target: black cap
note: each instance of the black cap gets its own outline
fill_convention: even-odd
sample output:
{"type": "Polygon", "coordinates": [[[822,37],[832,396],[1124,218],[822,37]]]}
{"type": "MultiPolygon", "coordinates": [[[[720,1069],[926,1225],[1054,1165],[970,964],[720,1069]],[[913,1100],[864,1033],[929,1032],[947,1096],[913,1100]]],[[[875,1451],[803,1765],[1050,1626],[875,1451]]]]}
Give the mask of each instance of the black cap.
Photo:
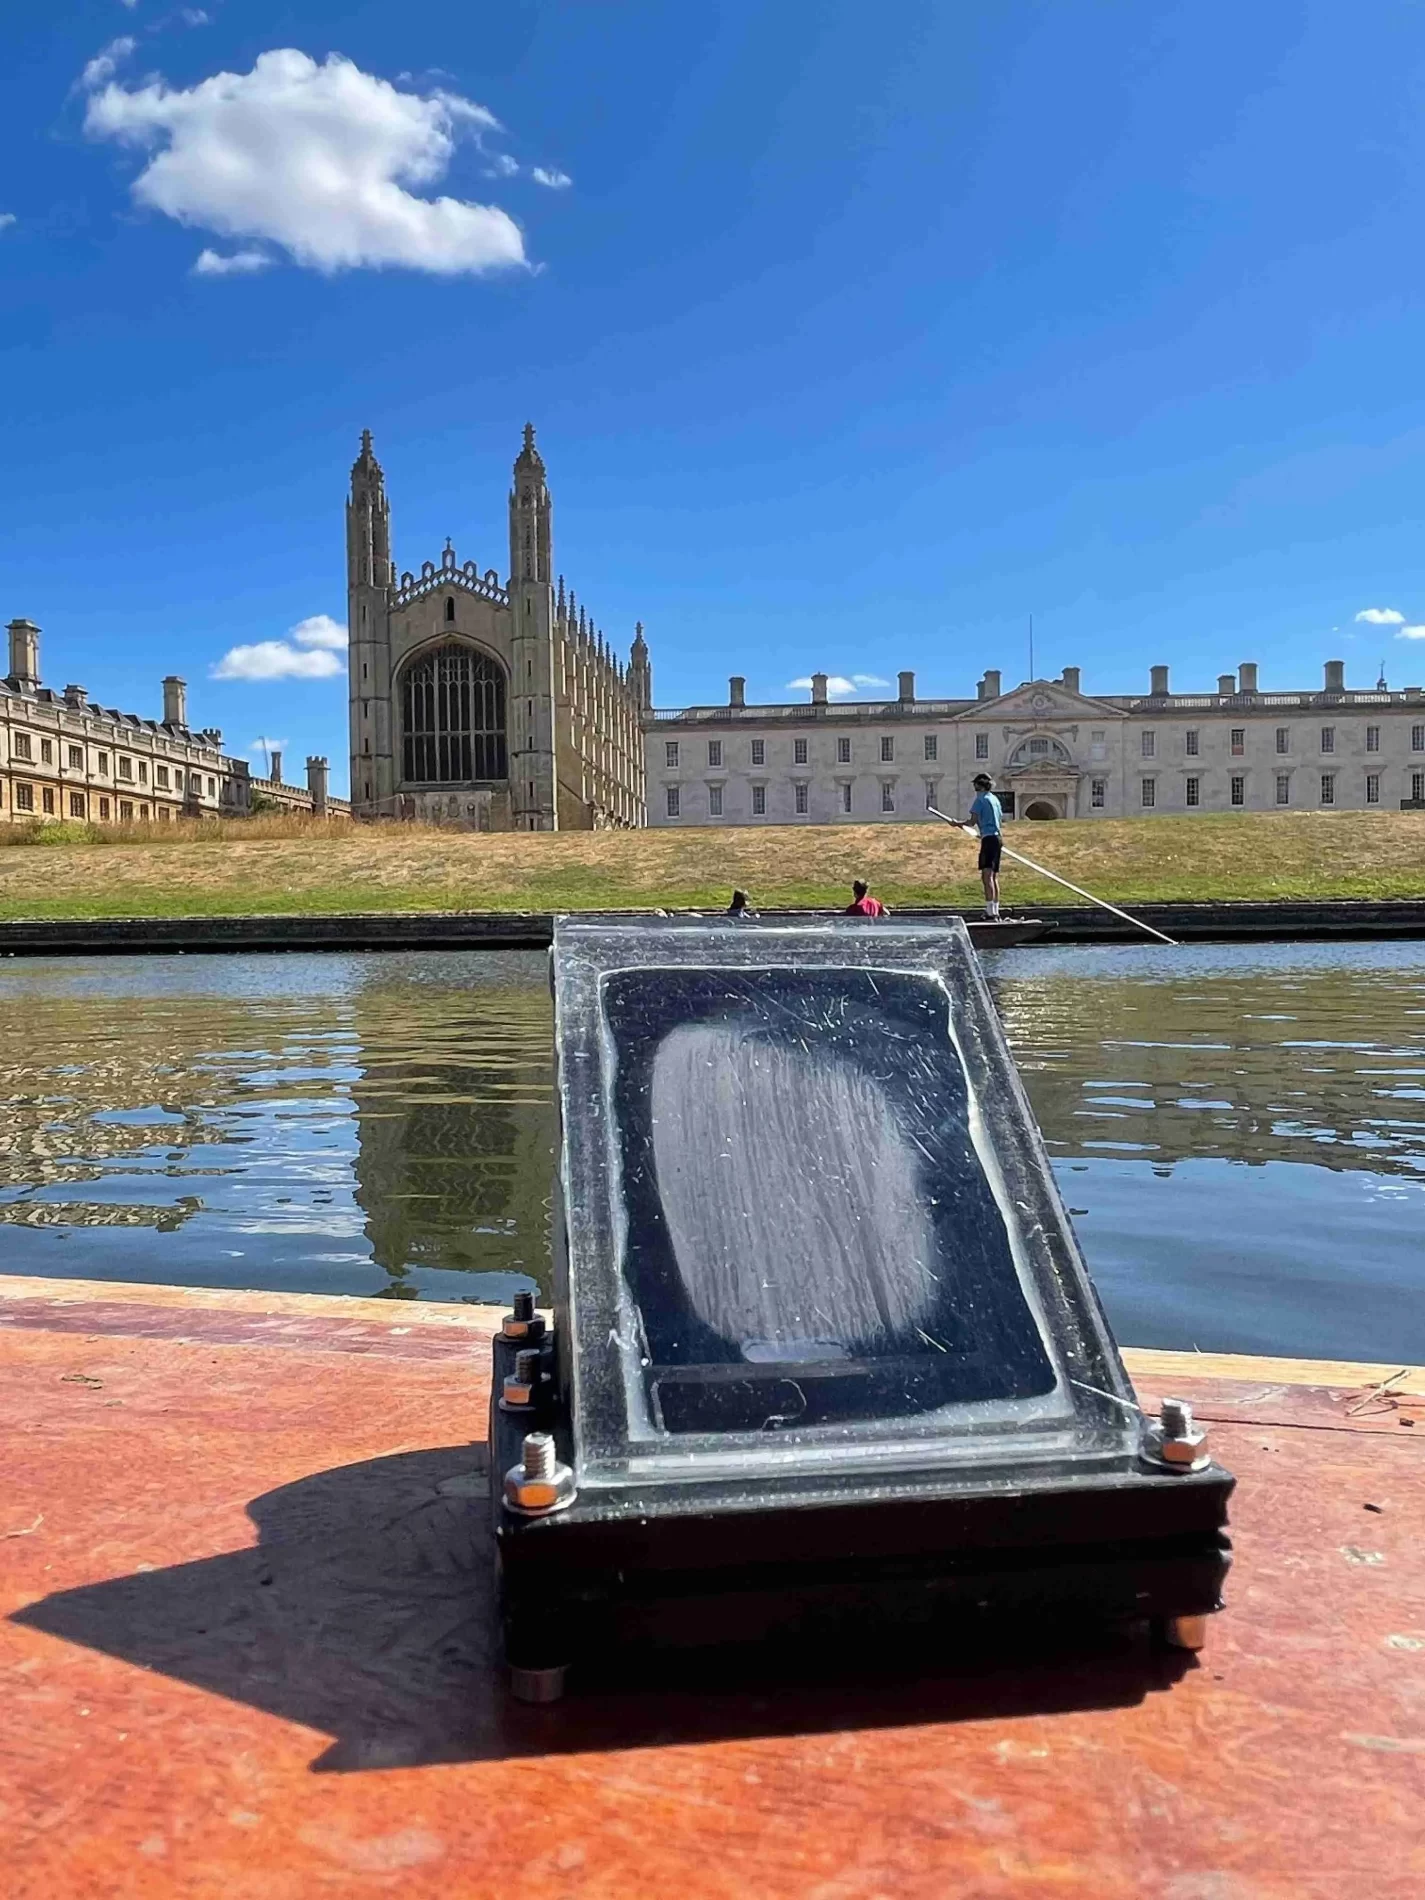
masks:
{"type": "Polygon", "coordinates": [[[990,775],[982,772],[975,775],[971,782],[976,786],[992,787],[994,781],[990,775]]]}

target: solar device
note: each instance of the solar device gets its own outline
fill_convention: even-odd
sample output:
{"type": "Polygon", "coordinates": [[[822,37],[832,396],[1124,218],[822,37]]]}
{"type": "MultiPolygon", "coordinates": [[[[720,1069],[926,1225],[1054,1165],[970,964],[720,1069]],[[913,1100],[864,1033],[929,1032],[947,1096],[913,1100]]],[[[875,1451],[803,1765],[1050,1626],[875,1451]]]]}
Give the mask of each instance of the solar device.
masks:
{"type": "Polygon", "coordinates": [[[903,1636],[1151,1620],[1180,1645],[1197,1647],[1226,1575],[1228,1474],[1211,1463],[1185,1406],[1143,1418],[1092,1288],[964,924],[614,922],[560,918],[552,965],[561,1129],[552,1328],[522,1298],[496,1341],[491,1466],[507,1653],[516,1692],[540,1700],[562,1693],[566,1669],[623,1644],[685,1646],[791,1639],[838,1642],[889,1617],[903,1636]]]}

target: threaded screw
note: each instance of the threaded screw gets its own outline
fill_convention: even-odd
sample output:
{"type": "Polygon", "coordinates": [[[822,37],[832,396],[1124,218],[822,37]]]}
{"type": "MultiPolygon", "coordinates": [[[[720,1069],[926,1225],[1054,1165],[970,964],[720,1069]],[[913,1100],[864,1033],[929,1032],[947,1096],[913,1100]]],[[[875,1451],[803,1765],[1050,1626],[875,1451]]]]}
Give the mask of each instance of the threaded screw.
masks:
{"type": "Polygon", "coordinates": [[[1193,1432],[1193,1417],[1191,1405],[1187,1401],[1171,1398],[1166,1398],[1161,1401],[1159,1420],[1162,1433],[1165,1438],[1178,1440],[1187,1438],[1193,1432]]]}
{"type": "Polygon", "coordinates": [[[527,1434],[522,1443],[523,1472],[526,1478],[532,1480],[552,1480],[556,1466],[555,1444],[553,1435],[543,1432],[527,1434]]]}
{"type": "Polygon", "coordinates": [[[513,1317],[517,1320],[528,1322],[534,1317],[535,1309],[534,1294],[528,1291],[519,1291],[514,1294],[512,1302],[513,1317]]]}
{"type": "Polygon", "coordinates": [[[539,1349],[522,1349],[515,1354],[514,1375],[516,1382],[534,1387],[539,1381],[541,1355],[539,1349]]]}

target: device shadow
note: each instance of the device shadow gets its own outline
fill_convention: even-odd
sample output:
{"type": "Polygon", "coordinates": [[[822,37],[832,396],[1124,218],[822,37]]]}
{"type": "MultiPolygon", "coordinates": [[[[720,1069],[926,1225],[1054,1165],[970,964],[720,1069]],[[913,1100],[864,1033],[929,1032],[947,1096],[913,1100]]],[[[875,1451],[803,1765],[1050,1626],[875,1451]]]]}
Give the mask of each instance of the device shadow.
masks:
{"type": "Polygon", "coordinates": [[[1048,1649],[930,1664],[881,1636],[857,1656],[838,1650],[831,1680],[824,1664],[761,1651],[710,1660],[635,1659],[550,1708],[527,1708],[508,1697],[501,1664],[483,1443],[408,1452],[321,1472],[258,1497],[248,1507],[259,1533],[256,1547],[52,1594],[18,1612],[13,1620],[325,1733],[333,1742],[312,1764],[315,1770],[347,1771],[937,1722],[1134,1704],[1177,1679],[1189,1661],[1118,1637],[1069,1654],[1048,1649]]]}

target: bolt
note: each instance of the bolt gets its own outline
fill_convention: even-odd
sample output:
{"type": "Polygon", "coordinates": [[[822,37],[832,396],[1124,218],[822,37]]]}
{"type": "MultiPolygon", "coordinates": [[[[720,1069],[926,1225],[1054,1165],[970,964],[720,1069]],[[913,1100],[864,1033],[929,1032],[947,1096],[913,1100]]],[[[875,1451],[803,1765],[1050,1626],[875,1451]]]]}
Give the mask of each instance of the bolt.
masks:
{"type": "Polygon", "coordinates": [[[516,1352],[513,1372],[504,1379],[500,1404],[504,1410],[524,1410],[533,1408],[537,1400],[541,1369],[541,1355],[538,1348],[526,1348],[516,1352]]]}
{"type": "Polygon", "coordinates": [[[1190,1404],[1184,1400],[1164,1398],[1160,1407],[1160,1424],[1165,1438],[1181,1438],[1191,1434],[1193,1427],[1193,1416],[1190,1404]]]}
{"type": "Polygon", "coordinates": [[[505,1473],[504,1500],[507,1509],[522,1515],[540,1515],[566,1508],[575,1498],[574,1472],[559,1460],[553,1436],[545,1431],[526,1434],[522,1442],[522,1462],[505,1473]]]}
{"type": "Polygon", "coordinates": [[[527,1290],[521,1290],[513,1296],[511,1312],[504,1317],[502,1324],[503,1337],[512,1340],[538,1341],[545,1333],[545,1321],[535,1313],[535,1295],[527,1290]]]}
{"type": "Polygon", "coordinates": [[[1159,1419],[1147,1432],[1145,1453],[1151,1461],[1180,1473],[1204,1469],[1209,1462],[1206,1431],[1195,1424],[1190,1403],[1182,1399],[1166,1398],[1161,1401],[1159,1419]]]}

